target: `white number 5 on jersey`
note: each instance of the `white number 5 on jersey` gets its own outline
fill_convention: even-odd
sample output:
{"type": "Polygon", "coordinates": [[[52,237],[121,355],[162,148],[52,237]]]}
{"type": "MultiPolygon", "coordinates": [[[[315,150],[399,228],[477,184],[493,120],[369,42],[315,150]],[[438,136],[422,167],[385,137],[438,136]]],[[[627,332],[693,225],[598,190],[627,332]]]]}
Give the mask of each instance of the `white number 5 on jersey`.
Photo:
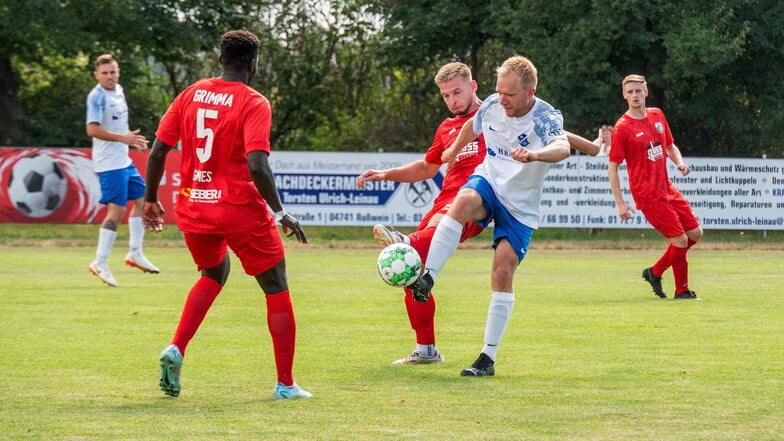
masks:
{"type": "Polygon", "coordinates": [[[209,160],[211,156],[214,138],[214,133],[212,129],[205,126],[205,118],[213,119],[217,119],[218,111],[214,110],[199,108],[197,112],[197,132],[196,134],[198,139],[206,138],[205,143],[203,148],[201,147],[196,148],[196,153],[200,162],[203,163],[209,160]]]}

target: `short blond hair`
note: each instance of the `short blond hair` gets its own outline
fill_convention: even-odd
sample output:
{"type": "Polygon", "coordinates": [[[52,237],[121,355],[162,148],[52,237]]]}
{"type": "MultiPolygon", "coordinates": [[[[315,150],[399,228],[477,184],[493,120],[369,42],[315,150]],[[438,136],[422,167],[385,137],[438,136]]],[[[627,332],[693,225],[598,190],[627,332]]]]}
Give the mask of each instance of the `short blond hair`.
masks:
{"type": "Polygon", "coordinates": [[[644,85],[642,86],[647,89],[647,82],[644,76],[637,74],[630,74],[625,77],[622,82],[622,87],[624,87],[627,83],[632,82],[640,82],[644,85]]]}
{"type": "Polygon", "coordinates": [[[459,76],[468,81],[472,81],[472,73],[470,68],[466,64],[459,62],[451,62],[442,66],[438,71],[434,78],[435,85],[439,85],[455,78],[459,76]]]}
{"type": "Polygon", "coordinates": [[[109,53],[104,54],[100,55],[95,59],[94,63],[94,67],[96,71],[100,66],[104,64],[108,64],[113,62],[117,62],[113,55],[109,53]]]}
{"type": "Polygon", "coordinates": [[[531,61],[525,57],[519,55],[511,57],[504,61],[502,65],[496,69],[496,72],[499,77],[512,73],[518,77],[523,87],[535,89],[537,87],[538,81],[537,69],[531,61]]]}

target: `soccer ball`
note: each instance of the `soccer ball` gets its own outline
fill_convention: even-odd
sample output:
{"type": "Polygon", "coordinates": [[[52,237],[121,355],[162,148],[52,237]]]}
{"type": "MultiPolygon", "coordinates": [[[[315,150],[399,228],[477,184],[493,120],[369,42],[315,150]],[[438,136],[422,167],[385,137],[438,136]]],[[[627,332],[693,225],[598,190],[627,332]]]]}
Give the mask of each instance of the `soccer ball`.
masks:
{"type": "Polygon", "coordinates": [[[409,245],[401,243],[396,243],[390,245],[383,249],[379,255],[377,263],[377,267],[379,274],[384,281],[388,284],[395,287],[405,287],[410,285],[419,277],[422,266],[421,258],[416,250],[409,245]]]}
{"type": "Polygon", "coordinates": [[[64,200],[67,188],[67,180],[61,167],[49,156],[37,154],[20,159],[14,166],[10,175],[8,190],[11,201],[20,212],[30,217],[39,218],[49,215],[55,211],[64,200]]]}

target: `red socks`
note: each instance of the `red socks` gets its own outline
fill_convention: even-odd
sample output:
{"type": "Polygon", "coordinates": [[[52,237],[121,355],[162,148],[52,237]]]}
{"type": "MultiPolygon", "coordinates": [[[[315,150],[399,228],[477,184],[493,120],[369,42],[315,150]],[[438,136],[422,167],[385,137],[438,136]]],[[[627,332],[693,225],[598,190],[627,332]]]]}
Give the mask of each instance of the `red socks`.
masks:
{"type": "Polygon", "coordinates": [[[184,356],[188,344],[195,334],[211,306],[223,287],[216,281],[208,277],[202,276],[197,281],[191,289],[185,303],[177,329],[171,343],[176,345],[179,349],[181,354],[184,356]]]}
{"type": "Polygon", "coordinates": [[[415,300],[410,289],[404,288],[405,293],[404,297],[406,309],[412,329],[415,331],[417,344],[426,345],[435,344],[435,338],[434,319],[436,307],[436,303],[432,292],[427,302],[423,303],[415,300]]]}
{"type": "Polygon", "coordinates": [[[425,264],[432,239],[436,229],[435,227],[428,227],[423,230],[417,231],[409,235],[410,245],[419,253],[423,266],[425,264]]]}
{"type": "Polygon", "coordinates": [[[672,247],[670,254],[675,282],[675,293],[681,293],[689,290],[688,287],[688,263],[686,258],[687,248],[672,247]]]}
{"type": "MultiPolygon", "coordinates": [[[[296,324],[289,291],[287,290],[280,293],[271,295],[265,295],[267,310],[267,323],[272,338],[278,381],[290,387],[294,382],[292,371],[295,347],[296,329],[296,324]]],[[[222,289],[221,285],[211,278],[202,276],[197,281],[190,291],[185,303],[181,318],[172,341],[184,356],[188,344],[195,334],[214,301],[222,289]]]]}
{"type": "MultiPolygon", "coordinates": [[[[659,277],[672,265],[672,261],[671,252],[675,245],[670,244],[658,261],[653,265],[652,270],[653,275],[659,277]]],[[[690,249],[696,242],[688,238],[686,250],[690,249]]]]}
{"type": "Polygon", "coordinates": [[[267,324],[272,338],[278,381],[286,386],[290,386],[294,384],[293,372],[293,363],[295,351],[296,325],[292,303],[291,304],[290,292],[287,290],[280,293],[271,295],[265,295],[267,310],[267,324]]]}
{"type": "MultiPolygon", "coordinates": [[[[415,332],[417,344],[426,345],[435,344],[435,337],[434,320],[436,305],[432,292],[427,302],[423,303],[414,300],[411,289],[404,288],[404,297],[405,305],[411,326],[415,332]]],[[[414,233],[409,236],[411,245],[419,254],[424,266],[436,227],[429,227],[414,233]]]]}
{"type": "Polygon", "coordinates": [[[664,272],[672,265],[671,260],[671,250],[675,247],[671,243],[656,263],[653,265],[652,270],[653,275],[657,277],[661,277],[664,272]]]}

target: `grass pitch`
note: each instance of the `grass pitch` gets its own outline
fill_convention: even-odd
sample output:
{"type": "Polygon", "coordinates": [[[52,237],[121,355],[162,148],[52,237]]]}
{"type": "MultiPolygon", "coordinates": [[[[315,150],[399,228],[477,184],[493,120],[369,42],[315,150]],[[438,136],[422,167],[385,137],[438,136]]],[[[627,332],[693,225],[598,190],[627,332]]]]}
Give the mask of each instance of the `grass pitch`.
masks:
{"type": "MultiPolygon", "coordinates": [[[[157,355],[170,341],[187,292],[197,275],[185,248],[147,248],[146,254],[163,272],[154,276],[123,266],[119,240],[109,262],[121,287],[109,288],[87,272],[93,247],[3,247],[0,298],[0,439],[121,440],[187,439],[376,440],[780,440],[784,420],[784,250],[690,250],[691,287],[703,301],[658,300],[639,275],[658,255],[660,250],[532,250],[517,272],[515,309],[492,378],[462,378],[458,372],[474,360],[481,348],[488,299],[491,250],[461,248],[449,262],[436,285],[438,345],[447,363],[433,366],[392,366],[390,362],[409,353],[415,344],[404,310],[401,291],[382,284],[374,268],[378,248],[290,248],[287,263],[299,328],[295,375],[301,386],[315,394],[311,400],[273,401],[275,375],[262,295],[252,278],[245,276],[235,258],[232,277],[189,347],[183,368],[183,394],[178,398],[165,397],[157,388],[157,355]]],[[[672,296],[671,272],[665,274],[665,290],[672,296]]]]}

